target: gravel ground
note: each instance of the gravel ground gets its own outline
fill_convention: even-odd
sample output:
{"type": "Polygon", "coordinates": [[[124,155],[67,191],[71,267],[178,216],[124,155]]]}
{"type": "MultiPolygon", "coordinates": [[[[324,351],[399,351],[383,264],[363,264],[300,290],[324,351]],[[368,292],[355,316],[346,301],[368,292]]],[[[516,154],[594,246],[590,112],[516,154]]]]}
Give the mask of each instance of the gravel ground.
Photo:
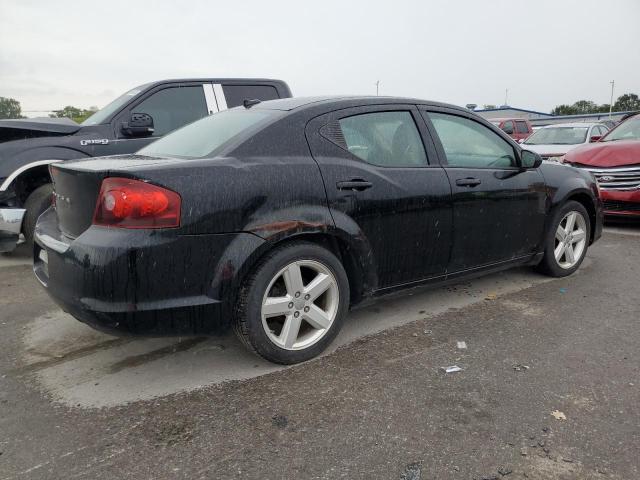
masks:
{"type": "Polygon", "coordinates": [[[168,343],[135,343],[89,333],[63,319],[16,254],[0,263],[0,479],[326,478],[379,479],[635,479],[640,478],[640,323],[639,276],[640,228],[623,226],[609,230],[591,250],[583,268],[571,278],[549,281],[535,274],[516,271],[434,292],[390,300],[353,315],[359,325],[380,324],[381,319],[419,308],[407,323],[391,320],[388,328],[361,329],[338,342],[339,348],[316,360],[287,369],[274,368],[234,350],[233,340],[174,339],[168,343]],[[109,389],[130,392],[102,404],[79,394],[77,388],[93,383],[101,397],[100,383],[111,381],[109,389]],[[150,383],[162,384],[163,373],[188,377],[191,370],[203,385],[175,384],[175,394],[148,388],[150,383]],[[195,353],[214,351],[217,359],[234,358],[242,373],[230,368],[221,378],[219,365],[195,353]],[[511,282],[519,287],[486,294],[493,284],[511,282]],[[75,339],[54,349],[45,352],[44,344],[57,344],[61,337],[75,339]],[[440,367],[458,365],[463,371],[446,374],[440,367]],[[136,383],[122,375],[137,371],[136,383]],[[59,334],[40,335],[53,327],[59,334]],[[467,349],[458,349],[458,341],[465,341],[467,349]],[[175,373],[173,363],[185,366],[175,373]],[[115,364],[113,355],[125,355],[115,364]]]}

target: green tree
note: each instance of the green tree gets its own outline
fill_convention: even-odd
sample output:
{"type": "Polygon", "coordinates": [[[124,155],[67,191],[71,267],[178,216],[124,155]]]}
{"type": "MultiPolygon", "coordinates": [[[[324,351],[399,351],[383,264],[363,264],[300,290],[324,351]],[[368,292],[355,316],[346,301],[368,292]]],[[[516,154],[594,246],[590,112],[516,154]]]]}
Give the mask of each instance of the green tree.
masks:
{"type": "Polygon", "coordinates": [[[21,107],[20,102],[12,98],[0,97],[0,119],[15,119],[24,118],[21,114],[21,107]]]}
{"type": "Polygon", "coordinates": [[[71,106],[67,106],[60,110],[55,110],[52,114],[48,115],[53,118],[69,118],[79,123],[83,121],[99,109],[96,107],[91,107],[88,109],[82,109],[75,107],[71,106]]]}
{"type": "MultiPolygon", "coordinates": [[[[604,104],[598,105],[591,101],[587,100],[581,100],[569,105],[564,104],[555,107],[551,112],[552,115],[570,115],[594,113],[608,113],[610,108],[610,104],[604,104]]],[[[613,111],[629,111],[640,110],[640,99],[637,94],[628,93],[618,97],[612,108],[613,111]]]]}
{"type": "Polygon", "coordinates": [[[593,101],[583,100],[579,100],[573,104],[573,108],[574,108],[577,114],[586,114],[595,112],[597,107],[593,101]]]}
{"type": "Polygon", "coordinates": [[[577,114],[577,112],[575,108],[571,105],[561,104],[563,105],[556,106],[551,112],[552,115],[572,115],[577,114]]]}
{"type": "Polygon", "coordinates": [[[613,109],[615,111],[627,111],[640,110],[640,99],[637,94],[628,93],[622,95],[618,98],[614,104],[613,109]]]}

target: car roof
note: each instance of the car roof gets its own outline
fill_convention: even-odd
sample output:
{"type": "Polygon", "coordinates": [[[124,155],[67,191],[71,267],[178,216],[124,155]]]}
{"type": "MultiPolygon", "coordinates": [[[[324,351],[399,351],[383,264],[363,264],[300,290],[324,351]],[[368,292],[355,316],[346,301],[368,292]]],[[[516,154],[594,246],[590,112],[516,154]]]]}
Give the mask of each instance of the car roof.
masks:
{"type": "Polygon", "coordinates": [[[250,108],[261,109],[288,111],[310,107],[321,106],[341,107],[346,108],[354,106],[378,105],[391,104],[404,104],[427,105],[451,108],[463,111],[469,112],[469,110],[458,106],[433,101],[423,100],[412,98],[379,96],[317,96],[315,97],[298,97],[279,99],[261,102],[250,108]]]}
{"type": "Polygon", "coordinates": [[[494,122],[511,121],[515,121],[517,120],[522,121],[526,121],[529,119],[518,117],[497,117],[495,118],[485,118],[490,122],[494,122]]]}
{"type": "Polygon", "coordinates": [[[188,78],[166,79],[149,82],[139,86],[138,88],[159,85],[167,83],[189,83],[193,82],[228,83],[230,84],[235,83],[256,83],[260,84],[264,83],[275,84],[287,84],[284,80],[277,79],[255,78],[231,78],[209,77],[198,77],[196,78],[188,78]]]}

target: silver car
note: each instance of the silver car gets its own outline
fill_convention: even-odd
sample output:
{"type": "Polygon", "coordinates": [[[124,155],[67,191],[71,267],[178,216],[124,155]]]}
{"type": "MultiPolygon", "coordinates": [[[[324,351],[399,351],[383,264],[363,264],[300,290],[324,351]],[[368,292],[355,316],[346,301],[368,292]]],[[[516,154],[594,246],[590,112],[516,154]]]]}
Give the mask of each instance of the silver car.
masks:
{"type": "Polygon", "coordinates": [[[557,160],[563,156],[569,151],[581,145],[591,142],[597,141],[601,137],[608,132],[608,128],[603,124],[599,123],[581,123],[570,123],[556,124],[543,127],[537,130],[523,142],[524,148],[535,152],[541,155],[544,159],[553,160],[557,160]]]}

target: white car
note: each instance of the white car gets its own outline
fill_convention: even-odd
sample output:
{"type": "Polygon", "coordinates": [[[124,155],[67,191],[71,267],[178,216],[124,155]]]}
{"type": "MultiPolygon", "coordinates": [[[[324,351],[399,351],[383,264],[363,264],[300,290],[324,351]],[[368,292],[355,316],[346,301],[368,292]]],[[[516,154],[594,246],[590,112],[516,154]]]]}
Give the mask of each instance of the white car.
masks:
{"type": "Polygon", "coordinates": [[[569,151],[581,145],[596,141],[601,137],[608,132],[608,128],[603,124],[597,123],[564,123],[546,126],[538,129],[522,143],[523,148],[539,153],[544,159],[551,160],[557,160],[563,156],[569,151]]]}

